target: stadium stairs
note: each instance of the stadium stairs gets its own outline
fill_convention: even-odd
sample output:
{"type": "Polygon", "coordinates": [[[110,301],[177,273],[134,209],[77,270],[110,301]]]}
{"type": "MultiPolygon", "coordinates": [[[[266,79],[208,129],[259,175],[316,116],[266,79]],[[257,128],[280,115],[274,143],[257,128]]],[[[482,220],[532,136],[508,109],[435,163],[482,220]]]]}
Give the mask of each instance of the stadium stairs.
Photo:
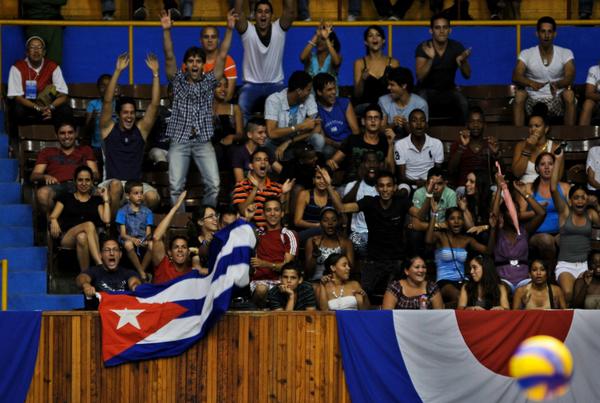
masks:
{"type": "MultiPolygon", "coordinates": [[[[47,293],[47,247],[34,246],[32,215],[32,205],[22,204],[21,185],[18,181],[18,160],[8,158],[9,139],[6,134],[0,133],[0,260],[8,259],[8,310],[69,310],[81,307],[83,303],[81,294],[73,295],[51,295],[47,293]]],[[[3,122],[3,112],[0,110],[0,128],[4,127],[3,122]]]]}

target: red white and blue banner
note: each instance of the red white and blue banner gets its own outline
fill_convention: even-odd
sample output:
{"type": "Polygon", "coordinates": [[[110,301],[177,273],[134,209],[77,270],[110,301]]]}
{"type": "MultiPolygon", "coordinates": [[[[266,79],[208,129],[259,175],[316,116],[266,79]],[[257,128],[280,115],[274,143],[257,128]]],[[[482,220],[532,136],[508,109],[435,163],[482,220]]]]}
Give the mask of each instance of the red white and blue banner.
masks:
{"type": "Polygon", "coordinates": [[[600,317],[597,311],[572,310],[558,311],[438,311],[336,311],[340,346],[346,380],[353,403],[374,402],[487,402],[525,402],[516,380],[508,376],[508,361],[523,340],[533,335],[550,335],[564,342],[573,355],[574,371],[569,392],[554,402],[600,402],[600,317]]]}
{"type": "Polygon", "coordinates": [[[102,322],[103,358],[106,366],[117,365],[124,362],[174,356],[182,353],[203,337],[228,309],[233,287],[245,287],[249,282],[249,263],[256,241],[253,229],[246,221],[239,220],[215,234],[210,246],[209,265],[212,269],[209,275],[202,277],[196,269],[184,276],[160,285],[144,284],[137,287],[135,292],[113,293],[100,293],[101,299],[99,310],[102,322]]]}
{"type": "Polygon", "coordinates": [[[41,327],[41,311],[14,311],[10,312],[0,312],[0,336],[2,341],[0,345],[0,402],[23,402],[26,398],[34,371],[38,349],[41,327]]]}

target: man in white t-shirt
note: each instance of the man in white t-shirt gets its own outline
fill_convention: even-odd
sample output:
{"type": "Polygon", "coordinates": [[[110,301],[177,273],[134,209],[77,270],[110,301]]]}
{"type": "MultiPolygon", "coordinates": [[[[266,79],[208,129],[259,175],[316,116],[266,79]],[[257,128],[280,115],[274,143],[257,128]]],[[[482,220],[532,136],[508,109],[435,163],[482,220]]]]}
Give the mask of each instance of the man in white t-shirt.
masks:
{"type": "Polygon", "coordinates": [[[530,115],[535,104],[542,103],[548,107],[548,114],[555,117],[564,116],[564,125],[574,125],[576,116],[576,104],[574,93],[571,86],[575,77],[575,70],[574,57],[571,50],[554,45],[553,42],[556,36],[556,22],[552,17],[544,16],[537,21],[536,32],[539,42],[537,46],[521,51],[512,78],[513,82],[522,88],[516,91],[513,107],[513,117],[515,126],[523,126],[525,122],[525,114],[530,115]]]}
{"type": "Polygon", "coordinates": [[[243,0],[235,0],[235,10],[238,14],[239,18],[236,24],[236,29],[241,36],[244,51],[243,64],[243,74],[244,84],[240,90],[238,103],[244,115],[244,120],[247,121],[254,112],[262,112],[265,100],[270,94],[285,89],[282,62],[287,31],[291,26],[295,18],[295,10],[293,0],[284,0],[282,16],[272,23],[273,9],[272,4],[267,0],[258,0],[254,6],[256,25],[249,24],[243,10],[243,0]]]}
{"type": "Polygon", "coordinates": [[[595,146],[590,149],[587,156],[586,163],[586,168],[588,183],[588,188],[590,191],[589,193],[597,196],[600,195],[600,146],[595,146]]]}
{"type": "Polygon", "coordinates": [[[442,141],[426,134],[428,127],[425,112],[419,109],[415,109],[410,113],[408,125],[410,135],[396,142],[394,146],[394,157],[397,168],[397,175],[399,183],[406,183],[410,185],[414,188],[423,186],[426,183],[428,171],[435,166],[440,167],[444,160],[444,151],[442,141]]]}
{"type": "Polygon", "coordinates": [[[590,125],[593,116],[597,116],[600,111],[598,109],[600,98],[600,65],[591,66],[588,71],[585,88],[585,99],[580,116],[579,125],[582,126],[590,125]]]}

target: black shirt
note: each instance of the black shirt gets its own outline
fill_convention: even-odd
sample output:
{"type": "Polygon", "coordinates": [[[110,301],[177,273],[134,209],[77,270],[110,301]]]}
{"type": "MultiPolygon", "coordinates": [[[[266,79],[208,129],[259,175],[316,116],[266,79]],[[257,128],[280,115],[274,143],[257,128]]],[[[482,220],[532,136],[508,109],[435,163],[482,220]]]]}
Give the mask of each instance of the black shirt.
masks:
{"type": "MultiPolygon", "coordinates": [[[[316,300],[312,285],[307,282],[301,282],[296,289],[296,299],[294,307],[294,310],[306,310],[306,308],[316,308],[316,300]]],[[[280,291],[279,287],[275,286],[269,290],[267,297],[267,302],[269,309],[273,310],[280,309],[285,309],[288,301],[288,294],[280,291]]]]}
{"type": "MultiPolygon", "coordinates": [[[[428,74],[418,85],[420,89],[431,89],[443,91],[451,90],[455,88],[455,77],[458,66],[455,59],[465,50],[464,46],[459,42],[449,39],[448,40],[447,48],[442,56],[435,52],[431,68],[428,74]]],[[[416,49],[415,53],[415,57],[429,58],[422,48],[422,45],[428,41],[419,44],[416,49]]]]}
{"type": "Polygon", "coordinates": [[[377,144],[369,144],[364,141],[363,135],[350,135],[345,141],[340,150],[345,154],[344,162],[346,174],[345,180],[349,182],[350,181],[359,179],[358,176],[358,170],[361,163],[363,155],[368,151],[375,151],[378,159],[380,162],[384,162],[388,151],[388,142],[386,136],[380,132],[379,136],[379,140],[377,144]]]}
{"type": "Polygon", "coordinates": [[[135,124],[132,129],[127,131],[121,131],[118,123],[115,123],[109,135],[104,139],[103,148],[105,155],[106,179],[117,179],[126,181],[142,179],[142,166],[144,154],[145,141],[138,127],[135,124]]]}
{"type": "MultiPolygon", "coordinates": [[[[139,278],[138,272],[118,266],[115,271],[106,270],[103,265],[90,267],[85,273],[91,278],[90,284],[95,288],[97,292],[104,291],[125,291],[129,290],[128,281],[131,277],[139,278]]],[[[85,298],[85,305],[86,309],[96,310],[99,302],[96,298],[90,299],[85,298]]]]}
{"type": "Polygon", "coordinates": [[[98,212],[99,211],[98,207],[103,204],[103,199],[99,196],[91,196],[89,200],[85,202],[82,202],[76,199],[73,193],[64,193],[57,197],[56,201],[61,202],[64,207],[58,219],[63,234],[73,227],[84,222],[90,221],[98,227],[103,224],[98,212]]]}
{"type": "Polygon", "coordinates": [[[393,196],[391,205],[385,210],[381,205],[380,200],[380,196],[364,196],[358,203],[360,211],[364,212],[365,218],[369,233],[367,246],[369,259],[376,260],[398,260],[405,257],[405,249],[403,243],[403,233],[404,221],[410,207],[410,201],[408,197],[403,197],[397,194],[393,196]]]}

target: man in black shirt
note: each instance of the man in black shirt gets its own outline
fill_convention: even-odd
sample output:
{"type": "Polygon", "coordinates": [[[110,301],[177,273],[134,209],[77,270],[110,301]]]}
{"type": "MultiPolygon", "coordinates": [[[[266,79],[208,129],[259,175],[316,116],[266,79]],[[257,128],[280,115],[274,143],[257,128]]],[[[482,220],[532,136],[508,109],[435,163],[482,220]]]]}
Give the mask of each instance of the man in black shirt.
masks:
{"type": "Polygon", "coordinates": [[[380,301],[391,277],[400,267],[402,259],[409,255],[405,249],[403,232],[404,226],[404,221],[410,207],[410,201],[405,192],[397,193],[394,174],[388,171],[380,171],[377,175],[376,188],[379,196],[366,196],[357,202],[343,204],[338,196],[333,196],[333,204],[337,210],[346,213],[363,212],[369,233],[367,248],[367,259],[361,273],[361,285],[369,297],[370,301],[380,301]]]}
{"type": "Polygon", "coordinates": [[[464,125],[466,121],[468,112],[468,101],[457,89],[454,81],[457,68],[460,69],[461,75],[466,79],[470,78],[471,70],[468,59],[471,53],[471,48],[465,50],[462,44],[449,38],[451,31],[450,22],[445,16],[435,15],[430,19],[430,31],[433,39],[425,41],[418,45],[415,52],[416,62],[416,72],[419,90],[418,95],[425,99],[429,104],[430,116],[445,116],[452,111],[458,125],[464,125]]]}
{"type": "Polygon", "coordinates": [[[267,303],[271,310],[280,311],[316,310],[316,300],[312,285],[308,283],[303,282],[303,275],[300,269],[289,264],[282,268],[281,275],[281,284],[268,290],[267,303]]]}
{"type": "Polygon", "coordinates": [[[142,284],[138,274],[133,270],[122,268],[119,264],[122,255],[117,241],[113,239],[108,239],[103,243],[101,251],[102,263],[101,265],[91,267],[77,276],[76,281],[77,286],[82,289],[85,296],[85,308],[89,310],[97,310],[99,302],[96,296],[96,292],[103,291],[134,291],[137,286],[142,284]]]}

